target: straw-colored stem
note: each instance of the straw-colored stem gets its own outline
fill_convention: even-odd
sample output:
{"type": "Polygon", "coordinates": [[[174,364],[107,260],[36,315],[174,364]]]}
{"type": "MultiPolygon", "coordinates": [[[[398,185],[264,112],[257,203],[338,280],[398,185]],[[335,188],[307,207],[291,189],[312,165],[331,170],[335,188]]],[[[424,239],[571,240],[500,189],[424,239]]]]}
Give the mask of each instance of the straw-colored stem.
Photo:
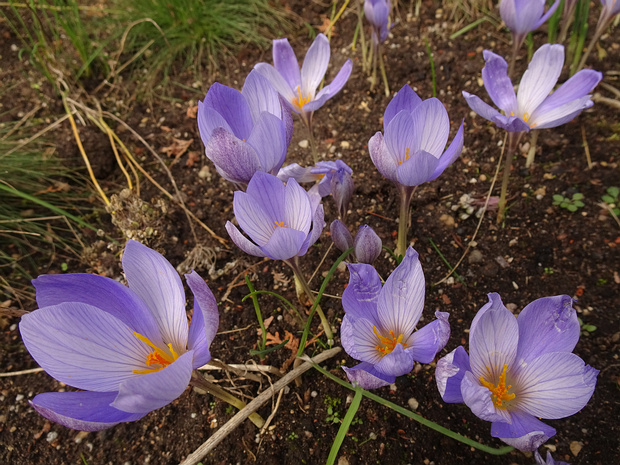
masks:
{"type": "Polygon", "coordinates": [[[318,149],[316,141],[314,137],[314,130],[312,118],[312,112],[306,118],[302,117],[302,119],[305,123],[308,130],[308,136],[312,155],[314,163],[318,163],[319,159],[318,149]]]}
{"type": "Polygon", "coordinates": [[[399,186],[401,200],[399,218],[399,226],[397,243],[397,247],[395,251],[395,255],[405,255],[408,243],[407,238],[409,227],[409,221],[410,205],[415,187],[399,186]]]}
{"type": "Polygon", "coordinates": [[[508,132],[507,143],[505,153],[505,162],[501,188],[500,199],[498,205],[498,212],[496,221],[497,225],[503,222],[505,215],[507,191],[512,163],[512,159],[516,150],[518,142],[523,132],[508,132]]]}
{"type": "Polygon", "coordinates": [[[386,97],[390,97],[390,91],[387,76],[380,44],[378,44],[377,47],[377,52],[379,60],[379,64],[380,70],[384,84],[385,93],[386,97]]]}
{"type": "Polygon", "coordinates": [[[526,164],[526,168],[528,168],[533,164],[535,156],[537,145],[537,141],[539,133],[539,131],[537,130],[534,130],[530,131],[530,146],[527,157],[526,164]]]}

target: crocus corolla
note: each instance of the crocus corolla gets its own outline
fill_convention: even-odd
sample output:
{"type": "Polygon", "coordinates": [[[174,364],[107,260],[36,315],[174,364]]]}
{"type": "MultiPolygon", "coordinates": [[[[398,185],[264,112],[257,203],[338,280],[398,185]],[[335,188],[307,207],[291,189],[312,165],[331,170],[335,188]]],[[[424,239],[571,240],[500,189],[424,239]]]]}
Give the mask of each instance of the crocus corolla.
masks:
{"type": "Polygon", "coordinates": [[[233,208],[236,220],[241,228],[251,239],[246,238],[230,221],[226,223],[226,228],[233,242],[245,252],[251,255],[279,260],[285,260],[304,255],[310,246],[316,242],[325,225],[323,207],[320,203],[320,196],[308,194],[292,177],[285,184],[275,176],[258,171],[249,182],[246,192],[238,191],[234,192],[233,208]]]}
{"type": "Polygon", "coordinates": [[[464,129],[462,124],[449,147],[444,151],[449,136],[450,122],[446,109],[438,99],[432,98],[422,101],[409,85],[405,85],[394,97],[387,107],[384,114],[384,135],[378,131],[369,141],[369,150],[372,161],[383,176],[401,186],[412,187],[436,179],[461,153],[463,146],[463,135],[464,129]]]}
{"type": "Polygon", "coordinates": [[[330,84],[326,85],[317,93],[317,90],[326,73],[330,58],[330,42],[324,34],[318,34],[307,52],[300,70],[297,58],[287,39],[277,39],[273,41],[273,57],[274,65],[259,62],[254,68],[268,79],[294,112],[301,115],[306,124],[310,123],[313,112],[319,108],[329,99],[339,92],[347,81],[352,71],[352,61],[348,59],[330,84]]]}
{"type": "Polygon", "coordinates": [[[519,48],[528,34],[539,27],[551,17],[560,4],[560,0],[556,0],[546,13],[544,12],[546,4],[546,0],[501,0],[500,5],[500,16],[513,35],[516,48],[519,48]]]}
{"type": "Polygon", "coordinates": [[[443,400],[447,402],[463,402],[481,419],[492,422],[491,435],[521,450],[533,451],[555,434],[556,430],[538,419],[560,419],[574,414],[585,406],[593,394],[598,372],[572,352],[579,339],[580,327],[570,296],[557,296],[538,299],[526,306],[517,318],[504,306],[499,295],[491,293],[487,304],[476,314],[471,326],[469,336],[469,356],[462,345],[437,362],[436,381],[443,400]]]}
{"type": "Polygon", "coordinates": [[[483,84],[492,100],[502,113],[485,103],[478,97],[463,91],[463,95],[471,109],[484,118],[510,132],[528,132],[532,129],[552,128],[569,122],[583,110],[593,105],[590,93],[602,79],[602,73],[588,69],[578,72],[551,94],[561,73],[564,61],[564,46],[545,44],[535,52],[527,70],[523,75],[516,95],[507,71],[507,63],[502,57],[487,50],[484,51],[485,65],[482,71],[483,84]]]}
{"type": "Polygon", "coordinates": [[[203,102],[199,102],[197,118],[200,135],[205,146],[205,154],[214,164],[219,174],[229,181],[246,185],[257,170],[276,174],[283,164],[292,135],[292,119],[289,109],[281,104],[281,100],[267,79],[254,70],[247,77],[241,92],[216,82],[210,88],[203,102]]]}
{"type": "Polygon", "coordinates": [[[547,451],[547,453],[546,460],[543,459],[537,450],[536,450],[534,454],[536,462],[536,465],[569,465],[568,463],[561,461],[555,461],[552,456],[550,451],[547,451]]]}
{"type": "Polygon", "coordinates": [[[36,395],[30,404],[45,418],[73,429],[92,431],[108,428],[118,423],[138,420],[151,411],[167,405],[182,394],[188,385],[193,370],[210,361],[209,346],[215,336],[219,324],[216,300],[205,282],[194,272],[185,276],[194,297],[194,313],[189,329],[185,308],[185,295],[179,275],[169,262],[160,254],[135,241],[129,240],[125,248],[122,261],[129,288],[109,278],[87,274],[43,275],[33,281],[39,309],[23,316],[19,325],[24,344],[32,356],[47,373],[61,382],[82,390],[77,392],[51,392],[36,395]]]}
{"type": "Polygon", "coordinates": [[[372,39],[374,43],[384,42],[388,35],[389,31],[388,25],[391,6],[390,0],[364,0],[364,12],[365,16],[372,27],[372,39]]]}
{"type": "Polygon", "coordinates": [[[437,319],[416,331],[414,330],[420,319],[424,305],[425,281],[417,252],[409,246],[401,263],[387,279],[384,286],[381,285],[381,278],[372,266],[365,264],[349,264],[350,281],[342,296],[342,302],[345,313],[341,328],[341,341],[346,352],[361,363],[351,368],[343,367],[350,381],[366,389],[372,389],[394,383],[396,378],[411,371],[415,362],[430,363],[447,342],[450,334],[450,329],[448,321],[449,314],[445,312],[434,312],[437,319]]]}

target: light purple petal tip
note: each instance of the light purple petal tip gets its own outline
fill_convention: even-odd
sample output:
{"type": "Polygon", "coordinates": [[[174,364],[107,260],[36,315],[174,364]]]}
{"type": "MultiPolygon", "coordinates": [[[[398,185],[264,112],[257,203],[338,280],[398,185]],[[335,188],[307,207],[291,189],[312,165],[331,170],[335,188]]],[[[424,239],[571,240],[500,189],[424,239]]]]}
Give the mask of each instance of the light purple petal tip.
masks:
{"type": "Polygon", "coordinates": [[[363,362],[351,368],[346,367],[342,367],[346,373],[349,380],[354,386],[359,386],[366,390],[375,389],[395,383],[395,376],[391,376],[377,371],[371,363],[363,362]]]}
{"type": "Polygon", "coordinates": [[[188,345],[188,349],[194,351],[194,356],[193,367],[197,368],[207,363],[211,358],[209,347],[216,335],[219,324],[219,315],[217,306],[217,302],[212,292],[203,279],[194,270],[190,274],[185,275],[187,283],[194,296],[194,312],[189,330],[188,345]]]}

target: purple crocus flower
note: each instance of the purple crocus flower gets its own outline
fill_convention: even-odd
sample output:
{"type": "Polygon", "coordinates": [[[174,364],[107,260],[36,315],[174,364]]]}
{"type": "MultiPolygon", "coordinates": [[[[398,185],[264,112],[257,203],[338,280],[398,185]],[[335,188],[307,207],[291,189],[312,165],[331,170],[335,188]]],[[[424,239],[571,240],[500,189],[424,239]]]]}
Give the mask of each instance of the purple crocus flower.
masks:
{"type": "Polygon", "coordinates": [[[341,329],[341,338],[343,347],[350,356],[362,362],[352,368],[343,367],[350,381],[366,389],[372,389],[394,383],[396,377],[408,373],[413,369],[414,361],[430,363],[447,342],[450,332],[448,320],[449,314],[444,312],[434,312],[437,319],[418,330],[414,330],[420,319],[424,305],[425,281],[417,252],[409,247],[401,263],[388,278],[382,288],[380,276],[372,266],[365,264],[349,264],[350,281],[342,296],[342,302],[345,313],[341,329]]]}
{"type": "Polygon", "coordinates": [[[221,176],[234,183],[247,184],[256,170],[277,174],[285,159],[287,149],[291,139],[293,126],[290,111],[281,104],[281,100],[267,79],[254,70],[247,77],[241,92],[216,82],[210,88],[203,102],[199,102],[197,119],[201,137],[205,147],[206,156],[213,162],[221,176]]]}
{"type": "Polygon", "coordinates": [[[560,4],[560,0],[556,0],[546,13],[544,12],[546,3],[546,0],[501,0],[500,5],[500,15],[505,24],[512,32],[517,49],[519,48],[528,34],[539,27],[551,17],[560,4]]]}
{"type": "Polygon", "coordinates": [[[344,252],[353,246],[354,241],[352,236],[347,227],[341,220],[337,219],[330,224],[330,234],[333,242],[337,249],[338,249],[342,252],[344,252]]]}
{"type": "Polygon", "coordinates": [[[606,17],[604,18],[611,19],[616,15],[620,13],[620,2],[617,0],[601,0],[602,6],[602,10],[601,17],[606,17]]]}
{"type": "Polygon", "coordinates": [[[266,63],[258,63],[254,68],[260,73],[266,77],[280,94],[294,112],[300,114],[306,123],[310,124],[312,113],[319,108],[329,99],[339,92],[347,81],[352,71],[352,62],[349,58],[342,67],[332,82],[316,92],[326,73],[330,58],[330,42],[324,34],[318,34],[307,52],[300,72],[299,65],[295,54],[287,39],[278,39],[273,41],[273,66],[266,63]]]}
{"type": "Polygon", "coordinates": [[[449,117],[442,103],[437,98],[431,98],[424,101],[406,84],[394,97],[387,107],[384,114],[384,135],[378,132],[369,140],[369,151],[373,162],[381,174],[401,186],[412,187],[436,179],[462,152],[464,127],[462,123],[451,145],[444,151],[449,135],[450,125],[449,117]]]}
{"type": "Polygon", "coordinates": [[[246,253],[261,257],[267,257],[278,260],[285,260],[304,255],[310,246],[316,242],[325,225],[323,208],[318,195],[310,195],[292,178],[285,184],[275,176],[258,171],[250,180],[246,192],[238,191],[234,193],[233,207],[235,215],[240,227],[251,239],[246,238],[230,221],[226,223],[226,228],[233,242],[246,253]]]}
{"type": "Polygon", "coordinates": [[[389,15],[391,8],[391,4],[390,0],[364,0],[364,12],[365,16],[372,27],[372,39],[375,43],[384,42],[388,35],[389,31],[388,25],[389,19],[389,15]]]}
{"type": "Polygon", "coordinates": [[[549,451],[547,451],[547,454],[546,461],[542,458],[538,451],[536,450],[534,454],[536,462],[536,465],[569,465],[568,463],[561,461],[555,461],[549,451]]]}
{"type": "Polygon", "coordinates": [[[185,309],[185,296],[182,283],[176,271],[162,255],[131,239],[124,248],[123,265],[129,288],[109,278],[89,274],[44,275],[34,280],[39,309],[22,317],[19,327],[25,346],[36,361],[46,372],[61,382],[82,390],[78,392],[51,392],[38,395],[30,402],[38,412],[48,419],[73,429],[92,431],[108,428],[118,423],[138,420],[151,411],[167,405],[182,394],[188,385],[192,371],[210,361],[209,346],[215,336],[219,324],[216,300],[205,282],[194,272],[185,276],[194,297],[194,313],[189,329],[185,309]]]}
{"type": "Polygon", "coordinates": [[[492,100],[502,111],[502,113],[485,103],[478,97],[464,91],[463,95],[471,109],[487,120],[510,132],[528,132],[532,129],[552,128],[569,122],[583,110],[593,105],[590,93],[602,79],[602,73],[588,69],[578,72],[551,94],[560,75],[564,61],[564,46],[545,44],[535,52],[527,70],[522,77],[516,96],[507,71],[507,63],[502,57],[487,50],[484,51],[485,65],[482,71],[484,85],[492,100]]]}
{"type": "Polygon", "coordinates": [[[330,226],[330,233],[335,246],[341,251],[344,252],[353,246],[353,253],[357,262],[371,265],[378,257],[382,250],[382,241],[373,229],[368,225],[361,225],[354,240],[346,225],[341,220],[335,219],[330,226]]]}
{"type": "Polygon", "coordinates": [[[504,306],[499,295],[491,293],[487,304],[476,314],[471,326],[469,336],[469,357],[462,345],[437,362],[436,381],[443,400],[447,402],[464,402],[478,418],[492,422],[491,435],[521,450],[533,451],[555,434],[555,429],[537,419],[558,419],[573,415],[586,405],[594,391],[598,370],[584,364],[583,360],[572,352],[579,339],[580,327],[570,296],[560,296],[541,298],[526,306],[517,318],[504,306]]]}

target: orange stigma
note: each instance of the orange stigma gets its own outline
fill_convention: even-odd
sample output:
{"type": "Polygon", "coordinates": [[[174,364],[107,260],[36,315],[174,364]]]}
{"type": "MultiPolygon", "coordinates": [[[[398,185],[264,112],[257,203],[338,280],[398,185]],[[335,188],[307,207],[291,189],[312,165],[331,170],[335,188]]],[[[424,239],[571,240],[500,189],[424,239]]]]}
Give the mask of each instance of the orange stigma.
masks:
{"type": "Polygon", "coordinates": [[[381,354],[383,356],[384,356],[392,352],[398,343],[402,344],[405,349],[408,345],[402,342],[403,334],[400,334],[397,338],[392,330],[389,331],[389,336],[385,337],[380,335],[377,330],[373,324],[373,331],[378,338],[379,338],[380,344],[375,347],[381,354]]]}
{"type": "Polygon", "coordinates": [[[274,220],[274,228],[282,227],[286,228],[288,226],[283,223],[285,222],[279,222],[274,220]]]}
{"type": "Polygon", "coordinates": [[[507,366],[508,365],[504,364],[502,372],[499,377],[499,381],[497,386],[490,382],[485,381],[482,375],[479,379],[482,385],[491,391],[491,395],[494,405],[498,408],[506,409],[502,402],[510,401],[516,397],[515,393],[510,394],[507,392],[511,389],[512,385],[506,386],[506,376],[507,366]]]}
{"type": "Polygon", "coordinates": [[[300,86],[297,87],[298,97],[293,97],[292,104],[295,106],[301,111],[303,111],[303,106],[308,103],[311,99],[311,95],[309,92],[306,98],[302,97],[301,88],[300,86]]]}
{"type": "Polygon", "coordinates": [[[179,356],[173,348],[171,343],[167,345],[169,352],[161,349],[155,345],[146,337],[134,331],[133,335],[148,346],[155,349],[146,356],[145,364],[149,367],[153,366],[154,367],[143,370],[133,370],[133,373],[140,374],[147,374],[159,371],[174,362],[179,356]]]}
{"type": "Polygon", "coordinates": [[[405,161],[410,159],[410,155],[409,151],[410,151],[409,147],[406,148],[405,159],[403,160],[399,160],[399,165],[402,165],[404,162],[405,161]]]}

